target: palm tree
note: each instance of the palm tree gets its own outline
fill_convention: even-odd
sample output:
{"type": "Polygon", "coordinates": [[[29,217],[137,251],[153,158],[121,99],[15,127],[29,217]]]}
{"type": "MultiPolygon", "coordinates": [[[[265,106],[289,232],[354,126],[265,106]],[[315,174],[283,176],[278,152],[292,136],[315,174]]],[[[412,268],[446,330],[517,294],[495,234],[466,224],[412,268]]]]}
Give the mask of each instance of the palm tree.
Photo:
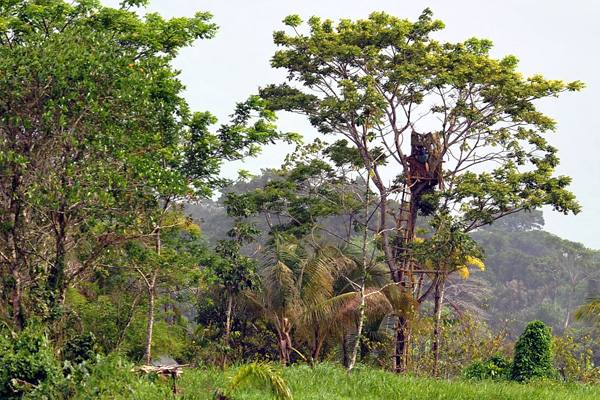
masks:
{"type": "Polygon", "coordinates": [[[392,307],[385,294],[377,285],[382,285],[388,281],[384,276],[378,265],[374,263],[368,267],[368,277],[363,295],[365,308],[361,308],[360,280],[362,275],[355,257],[332,244],[312,244],[294,239],[285,239],[280,235],[275,237],[273,244],[265,253],[262,280],[263,290],[259,300],[264,313],[277,329],[279,357],[283,365],[287,364],[291,351],[297,351],[292,345],[292,330],[307,342],[312,362],[318,362],[323,345],[327,337],[338,334],[346,341],[348,335],[360,327],[359,319],[361,310],[370,318],[379,318],[391,312],[392,307]]]}
{"type": "Polygon", "coordinates": [[[596,293],[588,298],[586,302],[582,305],[577,308],[574,312],[574,316],[576,320],[582,320],[586,322],[591,323],[594,325],[600,325],[600,293],[596,293]]]}
{"type": "Polygon", "coordinates": [[[299,242],[295,240],[285,241],[283,237],[279,235],[274,238],[273,243],[265,253],[263,261],[264,267],[262,278],[262,292],[260,298],[256,300],[262,307],[266,318],[273,323],[277,331],[279,356],[282,364],[286,365],[289,360],[290,353],[293,349],[291,338],[291,330],[295,319],[302,313],[304,308],[301,293],[302,286],[305,279],[303,266],[306,252],[299,242]]]}
{"type": "Polygon", "coordinates": [[[309,246],[307,242],[292,238],[285,238],[281,235],[277,235],[272,244],[265,253],[263,260],[262,286],[263,290],[259,300],[265,316],[275,327],[278,337],[278,352],[282,364],[287,364],[291,351],[299,352],[292,346],[292,328],[301,337],[305,338],[309,346],[313,360],[318,359],[318,348],[323,335],[327,335],[328,320],[341,306],[346,299],[355,295],[351,293],[344,293],[335,297],[334,284],[337,279],[355,267],[355,263],[334,246],[328,245],[317,248],[309,246]]]}
{"type": "Polygon", "coordinates": [[[242,366],[231,379],[228,386],[225,390],[219,389],[215,392],[213,398],[217,400],[228,400],[234,391],[238,388],[248,384],[253,384],[260,383],[269,388],[276,399],[283,400],[292,400],[292,396],[290,390],[281,376],[280,372],[273,368],[270,364],[253,362],[255,363],[242,366]]]}

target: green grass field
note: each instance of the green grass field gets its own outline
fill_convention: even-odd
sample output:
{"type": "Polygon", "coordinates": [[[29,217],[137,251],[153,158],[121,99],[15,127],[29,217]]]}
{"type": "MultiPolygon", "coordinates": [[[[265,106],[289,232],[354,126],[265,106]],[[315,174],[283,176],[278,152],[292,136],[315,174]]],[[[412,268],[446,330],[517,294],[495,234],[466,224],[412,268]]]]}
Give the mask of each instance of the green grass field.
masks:
{"type": "MultiPolygon", "coordinates": [[[[388,372],[362,367],[347,376],[344,369],[338,366],[327,364],[323,364],[311,369],[307,366],[292,366],[283,370],[283,376],[295,400],[329,399],[333,400],[382,399],[407,399],[416,400],[447,399],[451,400],[472,399],[550,399],[563,400],[576,399],[587,400],[600,399],[600,386],[593,386],[553,381],[543,381],[526,384],[520,384],[509,382],[471,382],[463,380],[449,381],[400,376],[388,372]]],[[[127,366],[123,366],[122,372],[115,374],[114,366],[96,372],[90,377],[82,391],[78,390],[77,399],[140,399],[147,400],[176,398],[181,399],[210,399],[217,388],[226,386],[229,377],[235,374],[236,368],[224,371],[211,369],[186,369],[178,382],[180,393],[177,397],[171,394],[171,382],[161,381],[154,376],[138,377],[128,371],[127,366]]],[[[259,386],[249,386],[241,388],[233,394],[232,399],[261,400],[273,398],[268,390],[259,386]]]]}

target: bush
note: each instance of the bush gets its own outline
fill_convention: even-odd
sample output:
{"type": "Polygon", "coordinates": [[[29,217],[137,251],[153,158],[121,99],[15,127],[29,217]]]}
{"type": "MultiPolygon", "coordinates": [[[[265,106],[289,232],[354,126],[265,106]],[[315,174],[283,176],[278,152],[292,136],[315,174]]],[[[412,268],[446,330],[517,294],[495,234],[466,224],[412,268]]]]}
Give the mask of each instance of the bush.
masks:
{"type": "Polygon", "coordinates": [[[499,379],[507,379],[510,371],[510,362],[500,355],[494,355],[484,362],[477,360],[464,369],[463,374],[467,379],[475,380],[492,379],[494,380],[499,379]]]}
{"type": "Polygon", "coordinates": [[[551,363],[552,361],[552,339],[551,330],[542,321],[536,320],[527,324],[526,328],[519,338],[515,346],[515,354],[510,379],[521,382],[537,377],[546,378],[550,378],[556,375],[551,363]]]}
{"type": "Polygon", "coordinates": [[[594,364],[595,349],[597,354],[598,345],[597,341],[592,337],[590,330],[581,329],[577,331],[572,329],[560,336],[554,336],[553,343],[554,366],[557,372],[567,381],[577,381],[587,383],[600,383],[600,367],[595,367],[594,364]]]}
{"type": "Polygon", "coordinates": [[[41,397],[54,398],[52,393],[64,380],[60,363],[56,360],[53,349],[46,338],[44,331],[37,326],[33,325],[18,333],[6,331],[0,335],[0,398],[4,399],[15,398],[21,398],[24,394],[29,392],[34,397],[41,397]]]}
{"type": "Polygon", "coordinates": [[[85,361],[94,359],[97,353],[96,348],[96,336],[91,332],[89,332],[75,337],[65,344],[62,350],[62,359],[67,360],[75,364],[79,364],[85,361]]]}
{"type": "Polygon", "coordinates": [[[463,375],[468,379],[473,380],[482,380],[488,378],[488,371],[486,365],[480,360],[476,360],[465,368],[463,371],[463,375]]]}

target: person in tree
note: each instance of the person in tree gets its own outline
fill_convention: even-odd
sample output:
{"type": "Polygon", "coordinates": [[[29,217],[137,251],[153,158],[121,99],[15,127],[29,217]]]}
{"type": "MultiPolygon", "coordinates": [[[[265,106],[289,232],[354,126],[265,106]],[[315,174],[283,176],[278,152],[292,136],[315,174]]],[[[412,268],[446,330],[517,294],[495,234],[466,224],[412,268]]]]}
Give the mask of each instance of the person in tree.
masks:
{"type": "Polygon", "coordinates": [[[429,151],[423,146],[419,145],[414,148],[412,153],[410,157],[409,155],[408,162],[410,167],[408,183],[412,184],[412,179],[419,180],[419,178],[424,178],[428,179],[431,178],[430,173],[430,168],[428,163],[429,155],[429,151]]]}

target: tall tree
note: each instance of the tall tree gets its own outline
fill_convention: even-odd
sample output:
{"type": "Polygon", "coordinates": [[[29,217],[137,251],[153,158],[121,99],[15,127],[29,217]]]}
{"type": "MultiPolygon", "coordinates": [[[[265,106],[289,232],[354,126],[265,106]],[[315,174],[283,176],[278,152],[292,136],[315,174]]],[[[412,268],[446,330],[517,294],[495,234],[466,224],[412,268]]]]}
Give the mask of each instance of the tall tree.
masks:
{"type": "MultiPolygon", "coordinates": [[[[357,152],[369,174],[380,199],[379,212],[382,249],[386,263],[394,280],[416,299],[423,301],[422,280],[411,278],[423,269],[407,255],[404,242],[413,240],[418,213],[450,212],[460,216],[464,233],[516,212],[550,205],[560,212],[579,212],[579,206],[566,188],[570,182],[569,177],[555,176],[554,169],[558,165],[557,150],[544,140],[544,133],[555,130],[556,123],[536,108],[535,101],[542,98],[554,97],[565,91],[579,91],[584,85],[578,82],[565,83],[559,80],[548,80],[538,75],[525,79],[517,71],[518,60],[512,55],[497,61],[489,56],[490,40],[471,38],[462,43],[441,43],[430,38],[430,34],[443,28],[443,22],[432,19],[432,12],[427,8],[415,23],[382,13],[374,13],[364,20],[342,20],[337,24],[314,16],[308,21],[309,33],[300,32],[301,19],[294,14],[283,21],[294,32],[275,31],[274,42],[282,48],[272,57],[272,66],[288,71],[288,82],[263,88],[260,93],[274,110],[285,110],[305,114],[320,133],[341,136],[346,140],[348,150],[357,152]],[[391,212],[401,216],[404,210],[392,210],[388,200],[400,192],[407,192],[408,218],[407,224],[390,225],[388,217],[391,212]],[[395,184],[388,182],[396,174],[395,184]]],[[[399,371],[406,371],[409,350],[400,328],[396,364],[399,371]]],[[[401,319],[399,327],[407,326],[401,319]]]]}
{"type": "Polygon", "coordinates": [[[184,88],[170,63],[180,48],[190,45],[195,39],[212,37],[216,30],[209,13],[197,13],[194,17],[165,20],[155,13],[141,17],[129,8],[146,2],[136,0],[124,1],[120,9],[102,7],[98,1],[90,0],[68,3],[60,0],[43,2],[24,0],[5,2],[0,5],[0,185],[7,190],[0,191],[0,270],[3,293],[11,294],[2,300],[4,317],[17,327],[21,327],[29,313],[52,319],[60,317],[66,289],[99,262],[109,249],[133,240],[154,240],[157,256],[161,249],[161,230],[175,204],[183,199],[204,197],[225,181],[218,176],[222,162],[256,154],[260,146],[285,136],[278,133],[273,124],[274,114],[264,109],[264,101],[255,96],[237,105],[231,121],[212,133],[211,126],[217,120],[207,112],[193,114],[180,94],[184,88]]]}
{"type": "MultiPolygon", "coordinates": [[[[146,184],[164,168],[155,152],[164,144],[153,132],[164,132],[169,119],[165,120],[167,113],[188,113],[185,103],[175,95],[183,88],[168,64],[179,49],[197,38],[210,37],[216,28],[207,22],[211,14],[197,14],[195,18],[166,21],[156,15],[143,21],[133,12],[103,8],[96,0],[69,4],[62,1],[42,2],[14,1],[2,3],[1,75],[0,112],[1,156],[0,179],[7,190],[0,195],[2,273],[12,276],[7,285],[11,291],[10,313],[16,326],[22,326],[25,312],[22,307],[22,292],[33,286],[42,297],[30,302],[30,308],[38,302],[57,312],[70,282],[94,264],[107,248],[128,238],[125,227],[134,223],[140,210],[154,206],[156,200],[146,184]],[[159,109],[165,110],[158,117],[153,112],[159,109]]],[[[170,116],[172,124],[182,124],[170,116]]]]}

